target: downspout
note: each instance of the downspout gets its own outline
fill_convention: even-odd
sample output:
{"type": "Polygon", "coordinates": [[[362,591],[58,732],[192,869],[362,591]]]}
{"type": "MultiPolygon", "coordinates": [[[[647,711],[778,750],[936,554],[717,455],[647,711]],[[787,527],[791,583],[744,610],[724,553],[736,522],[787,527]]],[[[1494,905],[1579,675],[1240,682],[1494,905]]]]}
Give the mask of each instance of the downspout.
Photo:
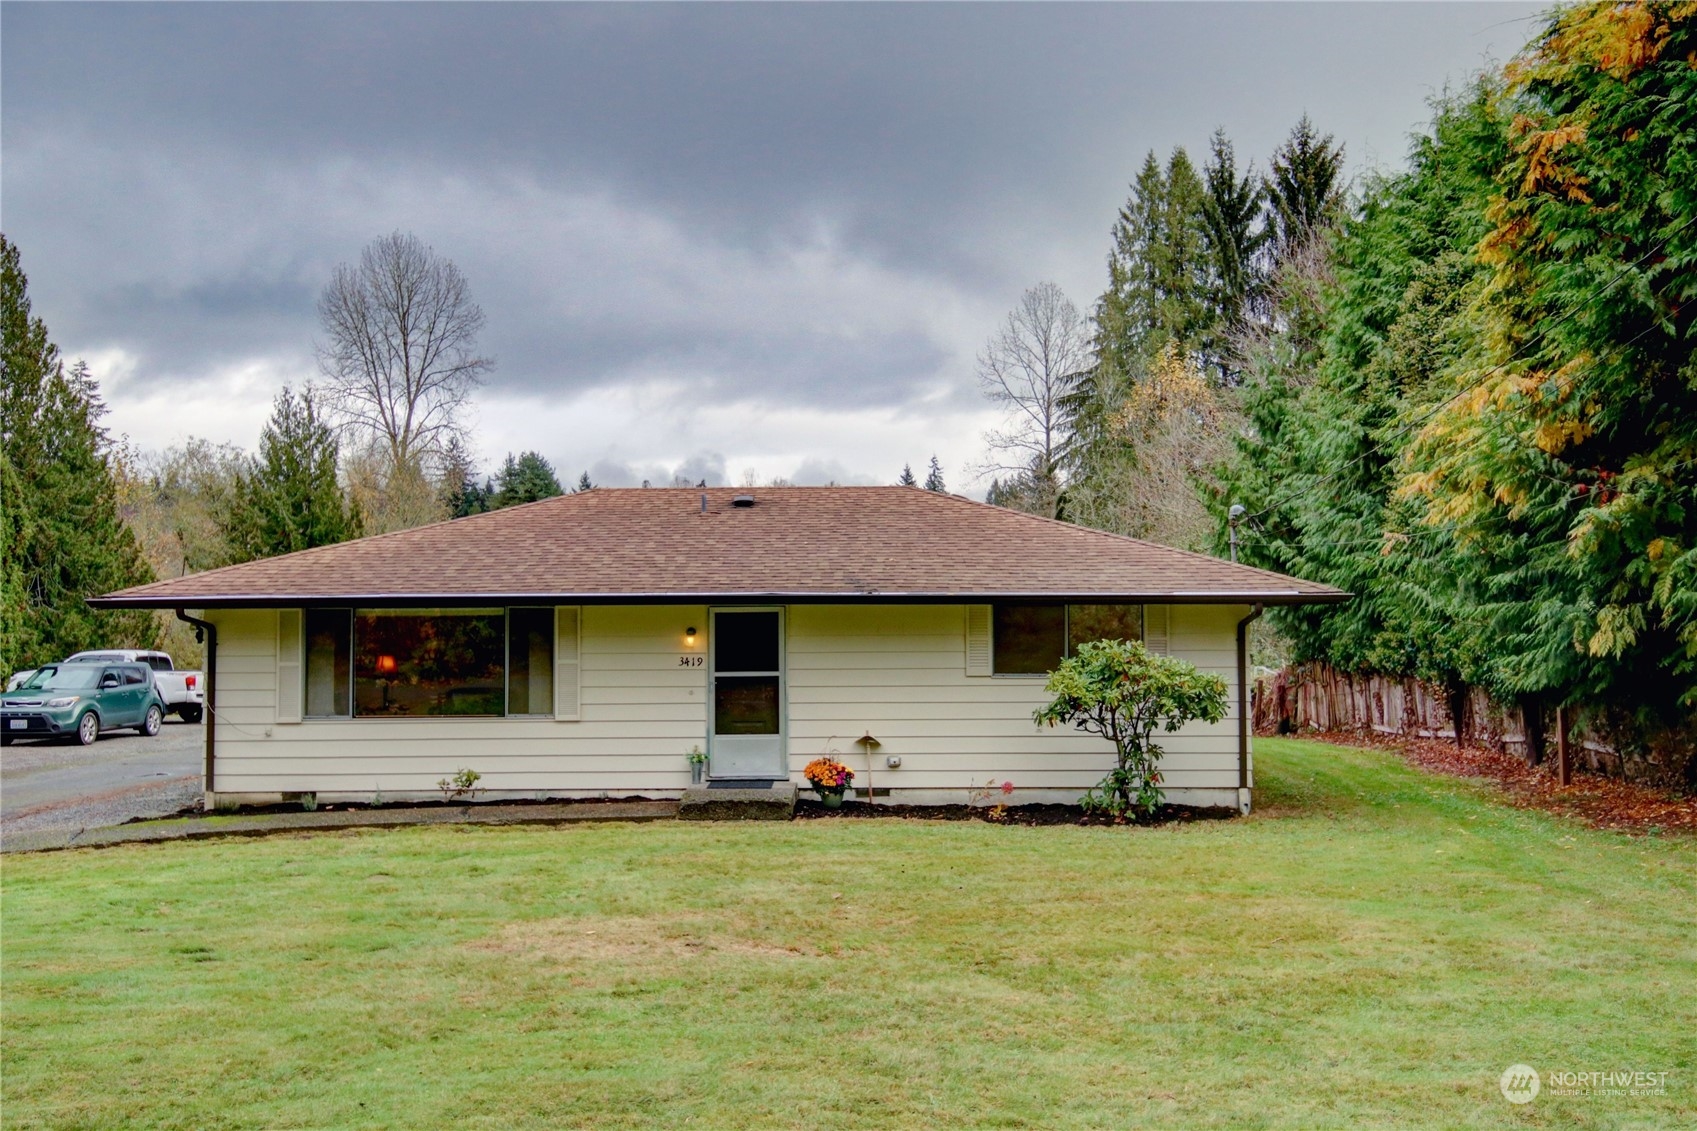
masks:
{"type": "Polygon", "coordinates": [[[203,723],[205,728],[204,770],[204,791],[209,797],[215,793],[215,735],[216,713],[214,708],[215,698],[217,631],[214,624],[206,620],[190,616],[179,607],[175,612],[177,620],[191,624],[195,628],[197,641],[204,641],[206,645],[206,657],[204,673],[206,684],[204,695],[203,723]]]}
{"type": "Polygon", "coordinates": [[[1239,726],[1238,747],[1238,806],[1240,813],[1247,814],[1250,810],[1250,743],[1252,722],[1248,681],[1248,632],[1250,624],[1261,617],[1264,611],[1263,604],[1257,603],[1252,606],[1251,612],[1237,623],[1236,636],[1239,726]]]}

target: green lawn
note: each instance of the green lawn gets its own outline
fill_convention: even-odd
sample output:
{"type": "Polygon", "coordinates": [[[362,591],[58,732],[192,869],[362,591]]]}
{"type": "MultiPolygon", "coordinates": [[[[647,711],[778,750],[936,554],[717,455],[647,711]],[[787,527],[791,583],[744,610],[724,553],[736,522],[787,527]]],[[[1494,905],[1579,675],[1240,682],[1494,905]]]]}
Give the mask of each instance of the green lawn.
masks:
{"type": "Polygon", "coordinates": [[[1260,813],[1247,820],[1150,829],[1040,828],[887,821],[414,829],[144,846],[5,859],[0,913],[4,1127],[1038,1126],[1378,1126],[1689,1127],[1697,1124],[1697,841],[1622,837],[1498,804],[1478,785],[1421,775],[1385,754],[1286,740],[1259,743],[1260,813]],[[1515,1061],[1548,1070],[1668,1072],[1662,1097],[1541,1097],[1523,1109],[1501,1099],[1497,1077],[1515,1061]]]}

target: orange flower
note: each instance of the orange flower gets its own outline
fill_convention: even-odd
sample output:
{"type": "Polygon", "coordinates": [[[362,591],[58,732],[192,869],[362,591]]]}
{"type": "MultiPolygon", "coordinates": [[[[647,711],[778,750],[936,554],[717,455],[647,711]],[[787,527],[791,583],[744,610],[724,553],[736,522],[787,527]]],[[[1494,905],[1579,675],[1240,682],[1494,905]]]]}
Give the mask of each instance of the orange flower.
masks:
{"type": "Polygon", "coordinates": [[[842,763],[828,756],[813,759],[804,769],[804,775],[815,788],[832,789],[845,788],[854,776],[854,772],[842,763]]]}

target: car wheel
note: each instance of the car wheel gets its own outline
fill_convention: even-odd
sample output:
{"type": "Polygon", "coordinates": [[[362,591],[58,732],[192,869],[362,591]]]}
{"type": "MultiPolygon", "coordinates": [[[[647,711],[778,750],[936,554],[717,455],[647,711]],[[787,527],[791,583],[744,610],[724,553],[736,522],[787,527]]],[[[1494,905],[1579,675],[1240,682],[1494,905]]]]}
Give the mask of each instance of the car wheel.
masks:
{"type": "Polygon", "coordinates": [[[159,734],[163,719],[163,711],[157,704],[149,707],[143,723],[139,729],[141,734],[151,737],[159,734]]]}
{"type": "Polygon", "coordinates": [[[100,731],[100,721],[96,713],[92,710],[87,712],[77,721],[76,738],[79,744],[85,746],[92,745],[98,738],[100,731]]]}
{"type": "Polygon", "coordinates": [[[181,709],[179,713],[183,722],[190,724],[196,724],[200,723],[202,719],[203,711],[200,706],[189,706],[181,709]]]}

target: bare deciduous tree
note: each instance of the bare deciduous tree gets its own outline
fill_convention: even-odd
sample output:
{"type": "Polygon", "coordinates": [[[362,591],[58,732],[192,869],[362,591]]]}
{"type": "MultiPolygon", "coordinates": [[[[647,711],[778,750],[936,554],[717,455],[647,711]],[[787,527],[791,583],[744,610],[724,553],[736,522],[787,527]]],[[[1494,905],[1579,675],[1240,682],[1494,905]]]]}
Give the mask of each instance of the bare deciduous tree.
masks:
{"type": "Polygon", "coordinates": [[[1090,329],[1076,307],[1054,283],[1042,282],[1027,290],[978,358],[978,379],[986,397],[1009,410],[1008,426],[986,435],[992,456],[980,470],[984,473],[1007,473],[1030,478],[1035,505],[1050,518],[1056,515],[1059,496],[1059,465],[1065,432],[1061,401],[1091,362],[1090,329]]]}
{"type": "Polygon", "coordinates": [[[463,435],[462,411],[493,362],[477,353],[476,340],[486,320],[457,267],[411,234],[397,232],[373,241],[363,251],[358,266],[339,265],[319,301],[319,315],[326,339],[317,349],[333,404],[346,425],[374,439],[385,448],[391,469],[408,469],[434,458],[454,435],[463,435]]]}

